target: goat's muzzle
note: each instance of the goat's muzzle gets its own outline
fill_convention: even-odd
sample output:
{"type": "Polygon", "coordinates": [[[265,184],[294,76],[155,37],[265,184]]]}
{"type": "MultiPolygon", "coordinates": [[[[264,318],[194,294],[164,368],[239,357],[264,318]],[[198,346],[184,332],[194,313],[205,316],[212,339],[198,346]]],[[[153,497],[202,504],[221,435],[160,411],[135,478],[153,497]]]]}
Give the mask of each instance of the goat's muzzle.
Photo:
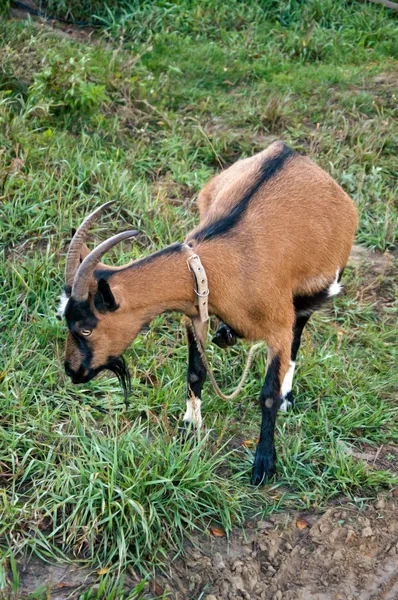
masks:
{"type": "Polygon", "coordinates": [[[105,370],[108,370],[114,373],[118,379],[122,387],[122,388],[126,404],[131,393],[131,376],[125,361],[122,357],[110,357],[106,364],[95,369],[90,368],[86,369],[81,365],[77,371],[74,371],[71,367],[70,361],[66,360],[64,363],[65,372],[68,377],[70,377],[73,384],[82,384],[88,382],[101,372],[105,370]]]}
{"type": "Polygon", "coordinates": [[[86,383],[95,377],[102,369],[93,369],[89,368],[87,369],[82,366],[76,371],[72,369],[70,361],[66,360],[64,363],[65,372],[67,376],[71,378],[73,384],[79,384],[86,383]]]}

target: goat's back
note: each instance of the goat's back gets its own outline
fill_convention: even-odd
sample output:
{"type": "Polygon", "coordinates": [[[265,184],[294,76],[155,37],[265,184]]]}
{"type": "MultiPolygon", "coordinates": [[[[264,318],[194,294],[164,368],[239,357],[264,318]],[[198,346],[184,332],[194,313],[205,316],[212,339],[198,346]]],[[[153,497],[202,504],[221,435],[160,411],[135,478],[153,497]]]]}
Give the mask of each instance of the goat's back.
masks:
{"type": "Polygon", "coordinates": [[[357,212],[352,200],[329,175],[309,159],[292,151],[280,142],[275,142],[270,147],[254,156],[239,161],[212,179],[201,192],[198,200],[201,214],[201,222],[196,232],[206,231],[218,233],[221,253],[223,244],[227,243],[235,248],[233,256],[236,261],[239,253],[241,263],[248,262],[278,278],[283,271],[283,279],[295,293],[309,293],[316,292],[335,276],[337,270],[341,271],[347,262],[357,223],[357,212]],[[232,227],[227,228],[233,214],[237,215],[232,227]],[[225,232],[221,229],[224,222],[225,232]]]}

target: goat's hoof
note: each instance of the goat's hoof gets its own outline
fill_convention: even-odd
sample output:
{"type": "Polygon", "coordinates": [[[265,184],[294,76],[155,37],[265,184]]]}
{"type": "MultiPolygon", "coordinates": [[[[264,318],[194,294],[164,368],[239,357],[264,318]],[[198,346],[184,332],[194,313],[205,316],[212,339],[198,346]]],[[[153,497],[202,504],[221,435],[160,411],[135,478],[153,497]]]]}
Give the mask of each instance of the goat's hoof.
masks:
{"type": "Polygon", "coordinates": [[[187,440],[190,436],[194,435],[197,431],[197,428],[194,422],[188,421],[182,421],[182,422],[178,429],[181,441],[183,442],[187,440]]]}
{"type": "Polygon", "coordinates": [[[251,485],[256,486],[265,485],[276,473],[275,461],[271,460],[267,457],[255,457],[251,477],[251,485]]]}
{"type": "Polygon", "coordinates": [[[237,338],[233,331],[226,325],[222,324],[218,329],[211,341],[221,348],[225,349],[232,346],[236,344],[237,338]]]}
{"type": "Polygon", "coordinates": [[[294,401],[292,392],[288,392],[284,398],[282,398],[281,403],[279,409],[279,411],[284,412],[289,412],[294,406],[294,401]]]}

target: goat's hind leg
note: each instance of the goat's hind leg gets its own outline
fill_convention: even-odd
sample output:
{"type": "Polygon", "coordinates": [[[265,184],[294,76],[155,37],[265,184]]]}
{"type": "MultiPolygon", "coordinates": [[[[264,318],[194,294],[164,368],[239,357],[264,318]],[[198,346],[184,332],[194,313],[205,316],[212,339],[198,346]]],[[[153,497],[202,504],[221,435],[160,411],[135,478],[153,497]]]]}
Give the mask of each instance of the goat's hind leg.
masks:
{"type": "MultiPolygon", "coordinates": [[[[188,368],[187,379],[188,395],[186,407],[186,411],[183,417],[184,427],[188,429],[189,425],[200,429],[202,423],[201,410],[201,397],[203,385],[206,378],[206,372],[196,340],[193,331],[192,325],[190,322],[186,327],[188,347],[188,368]]],[[[199,330],[201,342],[205,345],[207,329],[207,324],[200,323],[199,330]]]]}
{"type": "Polygon", "coordinates": [[[324,304],[341,291],[341,287],[340,282],[344,269],[337,270],[335,280],[332,281],[329,286],[318,292],[312,295],[294,296],[295,320],[293,328],[293,338],[291,350],[291,355],[289,368],[282,383],[282,401],[280,410],[285,412],[294,405],[294,401],[292,391],[292,386],[296,360],[301,341],[301,337],[305,326],[313,313],[321,308],[324,304]]]}
{"type": "Polygon", "coordinates": [[[283,380],[281,390],[282,400],[279,411],[287,412],[294,404],[294,400],[292,392],[293,377],[295,372],[296,360],[301,341],[301,337],[305,326],[311,316],[312,312],[307,313],[309,314],[297,315],[293,329],[293,339],[291,349],[291,354],[289,367],[283,380]]]}

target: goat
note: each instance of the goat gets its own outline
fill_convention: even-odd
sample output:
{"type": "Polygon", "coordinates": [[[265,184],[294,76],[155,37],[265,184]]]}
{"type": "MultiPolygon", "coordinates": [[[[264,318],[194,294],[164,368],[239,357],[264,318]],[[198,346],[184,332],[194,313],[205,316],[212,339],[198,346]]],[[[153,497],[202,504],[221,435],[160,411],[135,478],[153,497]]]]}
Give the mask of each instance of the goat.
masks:
{"type": "MultiPolygon", "coordinates": [[[[293,404],[292,381],[302,332],[312,313],[341,290],[340,279],[349,256],[357,223],[357,211],[351,199],[331,177],[309,159],[297,153],[281,142],[275,142],[262,152],[237,162],[211,179],[199,194],[200,224],[186,236],[185,244],[175,243],[146,257],[121,267],[109,267],[99,262],[105,252],[123,239],[137,235],[136,230],[119,233],[90,252],[84,244],[90,225],[109,204],[99,208],[85,220],[73,237],[67,254],[65,295],[61,305],[61,313],[66,319],[68,330],[65,355],[65,371],[75,384],[87,382],[105,368],[114,371],[121,381],[126,394],[129,383],[129,374],[121,355],[146,323],[165,311],[179,311],[191,319],[198,319],[198,306],[191,273],[187,265],[187,244],[200,258],[207,274],[210,293],[208,300],[209,312],[222,320],[214,341],[223,347],[233,344],[237,337],[265,342],[268,349],[266,377],[260,393],[262,419],[260,436],[256,450],[251,480],[254,485],[264,484],[275,472],[276,456],[274,438],[277,409],[285,410],[293,404]]],[[[193,330],[188,326],[188,398],[184,421],[201,426],[201,395],[206,373],[193,330]]],[[[203,344],[207,333],[207,321],[196,328],[203,344]]]]}

